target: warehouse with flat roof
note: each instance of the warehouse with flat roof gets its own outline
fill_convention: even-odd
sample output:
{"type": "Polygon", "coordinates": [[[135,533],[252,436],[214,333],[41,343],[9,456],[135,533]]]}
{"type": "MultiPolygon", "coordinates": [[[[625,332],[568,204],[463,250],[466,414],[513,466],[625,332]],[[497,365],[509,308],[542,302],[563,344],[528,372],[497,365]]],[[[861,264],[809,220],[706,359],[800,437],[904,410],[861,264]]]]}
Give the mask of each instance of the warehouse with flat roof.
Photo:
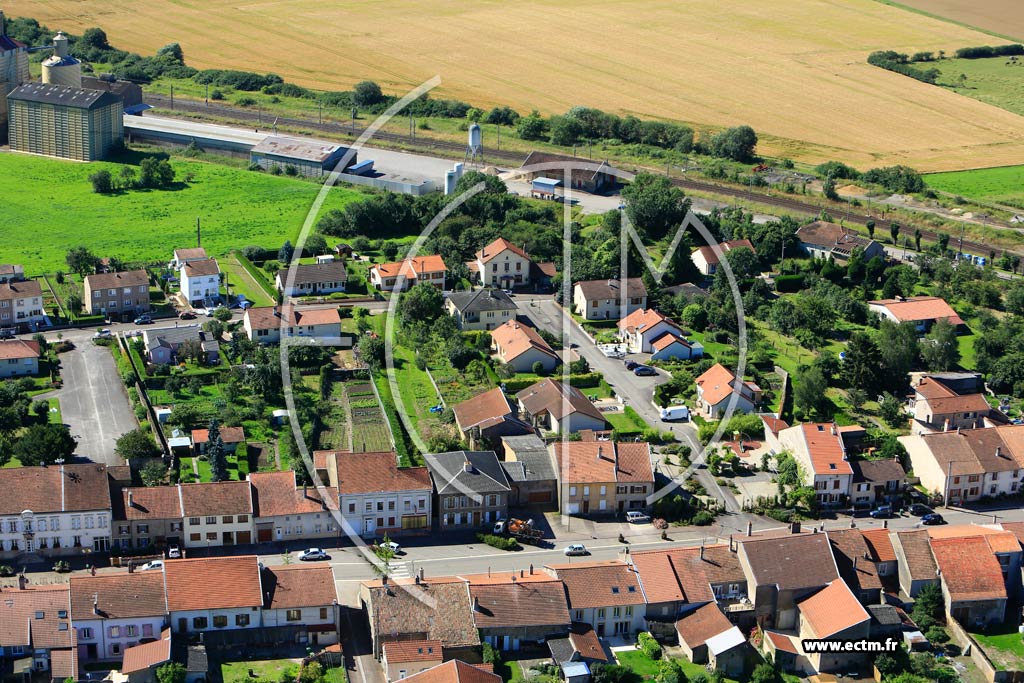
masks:
{"type": "MultiPolygon", "coordinates": [[[[271,170],[276,167],[287,173],[289,167],[294,168],[297,176],[317,177],[330,173],[346,153],[348,148],[319,141],[281,136],[269,136],[254,146],[250,153],[250,162],[266,170],[271,170]]],[[[356,163],[356,157],[354,153],[345,168],[356,163]]]]}
{"type": "Polygon", "coordinates": [[[102,159],[123,142],[123,99],[114,93],[55,84],[27,83],[13,90],[7,97],[10,123],[9,138],[11,149],[15,151],[86,161],[102,159]]]}

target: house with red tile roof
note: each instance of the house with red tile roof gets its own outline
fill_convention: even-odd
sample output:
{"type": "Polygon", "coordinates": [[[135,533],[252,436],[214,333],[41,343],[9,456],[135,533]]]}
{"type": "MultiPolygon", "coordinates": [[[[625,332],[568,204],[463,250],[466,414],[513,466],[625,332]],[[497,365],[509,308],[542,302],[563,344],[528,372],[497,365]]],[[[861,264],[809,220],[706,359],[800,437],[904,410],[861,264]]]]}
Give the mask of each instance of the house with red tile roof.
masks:
{"type": "Polygon", "coordinates": [[[501,437],[536,434],[534,428],[517,417],[517,411],[501,388],[497,387],[452,406],[456,424],[468,441],[471,447],[477,447],[487,443],[496,443],[501,437]]]}
{"type": "Polygon", "coordinates": [[[63,680],[70,676],[78,680],[78,658],[75,650],[76,638],[71,618],[69,589],[65,584],[49,586],[28,586],[26,581],[20,587],[0,588],[0,665],[9,667],[15,662],[6,660],[17,660],[29,658],[29,670],[48,671],[53,680],[63,680]]]}
{"type": "Polygon", "coordinates": [[[535,363],[540,362],[545,372],[553,371],[561,362],[561,358],[541,336],[535,328],[513,319],[508,321],[494,329],[491,334],[493,351],[501,361],[510,365],[518,372],[532,372],[535,363]]]}
{"type": "Polygon", "coordinates": [[[521,646],[546,642],[547,638],[563,636],[568,632],[570,621],[565,588],[562,582],[541,572],[529,576],[538,580],[519,580],[508,574],[504,575],[501,581],[481,583],[470,581],[469,591],[472,602],[474,623],[480,634],[481,640],[500,650],[518,651],[521,646]]]}
{"type": "Polygon", "coordinates": [[[441,256],[435,254],[411,257],[398,262],[383,263],[372,266],[369,271],[370,284],[377,290],[389,292],[393,291],[400,292],[411,288],[421,282],[426,282],[440,289],[444,290],[448,270],[441,256]]]}
{"type": "Polygon", "coordinates": [[[4,379],[19,376],[30,376],[38,374],[38,360],[40,356],[40,347],[38,342],[33,340],[24,340],[13,339],[0,341],[0,379],[4,379]]]}
{"type": "Polygon", "coordinates": [[[881,604],[883,584],[869,546],[860,529],[853,528],[829,530],[826,534],[830,543],[840,576],[861,603],[865,605],[881,604]]]}
{"type": "Polygon", "coordinates": [[[113,509],[112,534],[112,544],[123,549],[154,547],[160,549],[183,543],[184,514],[178,486],[124,487],[113,485],[111,491],[113,509]]]}
{"type": "Polygon", "coordinates": [[[261,626],[261,609],[264,603],[261,570],[256,556],[228,556],[167,561],[163,570],[170,621],[174,633],[193,633],[212,630],[257,628],[261,626]]]}
{"type": "Polygon", "coordinates": [[[897,323],[909,322],[914,324],[918,332],[928,332],[937,320],[944,320],[957,328],[964,326],[964,321],[943,298],[931,296],[919,296],[917,297],[898,297],[891,299],[868,301],[868,311],[897,323]]]}
{"type": "Polygon", "coordinates": [[[979,373],[942,373],[922,376],[914,387],[914,395],[909,404],[913,415],[912,430],[916,433],[924,433],[979,428],[1008,423],[1006,416],[989,405],[983,393],[985,387],[979,373]]]}
{"type": "Polygon", "coordinates": [[[747,579],[737,553],[725,543],[698,547],[645,551],[631,553],[631,560],[641,579],[647,600],[647,618],[650,626],[654,621],[673,625],[678,617],[703,605],[715,602],[742,626],[753,621],[753,604],[748,598],[747,579]]]}
{"type": "Polygon", "coordinates": [[[559,478],[559,498],[562,510],[568,514],[587,515],[622,514],[629,511],[643,511],[649,508],[647,497],[654,492],[654,478],[649,444],[645,442],[561,441],[552,444],[556,465],[556,473],[559,478]]]}
{"type": "Polygon", "coordinates": [[[329,483],[338,493],[338,505],[343,521],[343,531],[369,538],[386,534],[390,536],[428,533],[432,522],[433,508],[432,503],[433,487],[429,472],[426,467],[399,468],[397,454],[393,452],[352,453],[347,451],[331,451],[326,458],[329,483]]]}
{"type": "Polygon", "coordinates": [[[865,261],[878,257],[884,260],[886,256],[885,249],[879,242],[859,235],[838,224],[819,220],[797,229],[796,236],[800,243],[800,249],[813,258],[834,259],[841,264],[845,264],[856,249],[860,249],[865,261]]]}
{"type": "Polygon", "coordinates": [[[475,254],[475,259],[467,264],[476,284],[502,289],[511,289],[528,285],[530,280],[532,260],[525,250],[500,236],[475,254]]]}
{"type": "Polygon", "coordinates": [[[440,640],[406,640],[384,642],[381,660],[387,681],[391,682],[403,679],[439,665],[443,663],[443,648],[440,640]]]}
{"type": "Polygon", "coordinates": [[[522,390],[516,394],[521,419],[541,430],[563,434],[567,434],[585,430],[603,430],[607,423],[596,406],[577,388],[568,383],[550,378],[546,378],[522,390]]]}
{"type": "Polygon", "coordinates": [[[291,471],[275,472],[253,472],[248,475],[253,494],[256,542],[279,542],[291,540],[337,538],[340,533],[340,528],[329,506],[337,502],[337,491],[333,487],[297,486],[295,472],[291,471]]]}
{"type": "Polygon", "coordinates": [[[782,450],[790,452],[801,467],[805,484],[814,488],[818,502],[821,506],[835,506],[845,504],[849,499],[854,472],[849,460],[842,434],[834,423],[805,423],[780,431],[777,438],[782,450]]]}
{"type": "Polygon", "coordinates": [[[183,298],[191,305],[201,307],[212,307],[218,301],[220,296],[219,292],[221,279],[221,273],[217,260],[209,259],[190,259],[181,264],[179,268],[180,292],[183,298]]]}
{"type": "Polygon", "coordinates": [[[916,597],[924,586],[938,583],[936,563],[931,551],[930,539],[926,529],[893,532],[890,537],[898,569],[899,582],[901,591],[912,598],[916,597]]]}
{"type": "Polygon", "coordinates": [[[548,639],[547,644],[555,663],[559,665],[568,662],[577,662],[610,664],[615,662],[614,657],[607,645],[600,640],[593,628],[588,624],[577,622],[573,622],[570,626],[568,637],[548,639]]]}
{"type": "Polygon", "coordinates": [[[861,534],[868,547],[872,561],[875,565],[878,575],[882,580],[884,586],[889,576],[896,580],[898,569],[898,564],[893,543],[888,528],[862,529],[861,534]]]}
{"type": "Polygon", "coordinates": [[[454,659],[403,679],[417,683],[501,683],[502,678],[493,673],[493,665],[479,664],[469,664],[459,659],[454,659]]]}
{"type": "Polygon", "coordinates": [[[671,359],[687,359],[703,357],[703,346],[698,342],[688,341],[680,328],[674,321],[653,309],[637,309],[618,322],[618,338],[626,344],[630,353],[651,353],[651,360],[671,359]]]}
{"type": "Polygon", "coordinates": [[[340,327],[341,319],[336,308],[322,309],[298,308],[290,304],[279,306],[253,307],[246,310],[243,320],[243,327],[248,339],[263,344],[278,344],[282,337],[305,337],[335,344],[339,346],[351,346],[351,340],[349,336],[342,337],[340,327]]]}
{"type": "Polygon", "coordinates": [[[573,310],[587,320],[618,320],[638,309],[647,308],[647,290],[641,278],[635,278],[582,281],[576,282],[573,288],[573,310]]]}
{"type": "Polygon", "coordinates": [[[748,249],[756,255],[756,251],[749,239],[739,239],[719,243],[716,248],[709,246],[702,246],[696,249],[691,255],[691,259],[696,267],[704,276],[711,277],[716,273],[721,260],[719,255],[719,251],[723,258],[731,251],[739,249],[748,249]]]}
{"type": "Polygon", "coordinates": [[[185,548],[198,548],[252,544],[254,538],[253,501],[251,486],[248,481],[223,481],[204,483],[178,484],[181,499],[184,524],[183,535],[185,548]]]}
{"type": "Polygon", "coordinates": [[[695,664],[705,664],[714,669],[720,670],[728,676],[738,678],[742,675],[749,649],[746,638],[715,603],[709,603],[688,613],[677,621],[675,627],[678,635],[679,645],[689,660],[695,664]]]}
{"type": "Polygon", "coordinates": [[[733,372],[719,363],[717,363],[695,379],[697,392],[696,411],[706,419],[715,420],[720,418],[735,398],[735,414],[754,412],[761,400],[761,388],[754,383],[737,378],[733,372]]]}
{"type": "Polygon", "coordinates": [[[158,638],[167,624],[168,613],[163,571],[131,572],[126,571],[108,574],[72,576],[70,580],[71,617],[78,636],[78,656],[81,661],[120,660],[129,648],[144,640],[158,638]]]}
{"type": "MultiPolygon", "coordinates": [[[[246,440],[244,431],[244,427],[240,426],[235,427],[221,426],[219,430],[225,453],[234,453],[240,444],[244,444],[246,440]]],[[[191,431],[191,437],[194,450],[198,454],[202,454],[206,453],[209,441],[209,429],[197,429],[191,431]]]]}
{"type": "Polygon", "coordinates": [[[973,629],[990,624],[1001,624],[1005,617],[1006,605],[1008,597],[1000,564],[984,536],[931,538],[931,547],[939,572],[939,577],[948,616],[967,628],[973,629]]]}
{"type": "MultiPolygon", "coordinates": [[[[837,580],[798,602],[799,616],[798,629],[800,640],[832,640],[843,641],[868,639],[870,629],[870,618],[869,614],[842,580],[837,580]]],[[[866,660],[866,653],[858,652],[845,653],[837,652],[823,653],[806,653],[806,660],[812,669],[805,674],[811,675],[821,673],[844,672],[862,665],[866,660]]]]}
{"type": "Polygon", "coordinates": [[[155,668],[170,661],[172,655],[171,651],[172,647],[171,632],[170,628],[164,628],[157,639],[134,645],[125,650],[120,672],[129,677],[130,683],[151,683],[156,680],[155,673],[155,668]]]}
{"type": "Polygon", "coordinates": [[[337,643],[339,639],[338,627],[340,616],[333,572],[329,564],[325,563],[268,566],[261,569],[261,587],[263,592],[262,623],[264,627],[300,626],[305,629],[307,640],[312,646],[324,646],[337,643]]]}
{"type": "Polygon", "coordinates": [[[590,625],[599,638],[620,635],[628,638],[641,630],[645,630],[645,612],[646,598],[638,574],[632,566],[622,561],[587,561],[569,564],[555,564],[546,566],[545,570],[562,581],[565,586],[572,621],[590,625]]]}

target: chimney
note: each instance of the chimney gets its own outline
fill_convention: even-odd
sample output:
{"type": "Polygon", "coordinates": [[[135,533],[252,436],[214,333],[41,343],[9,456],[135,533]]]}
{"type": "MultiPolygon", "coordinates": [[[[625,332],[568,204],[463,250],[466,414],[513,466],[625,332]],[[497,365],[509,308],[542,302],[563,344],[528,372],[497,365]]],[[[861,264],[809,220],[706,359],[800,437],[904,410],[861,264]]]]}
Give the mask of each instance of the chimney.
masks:
{"type": "Polygon", "coordinates": [[[855,556],[854,555],[853,562],[853,568],[855,572],[857,570],[859,557],[855,556]]]}
{"type": "Polygon", "coordinates": [[[851,519],[850,526],[849,528],[856,528],[856,523],[855,521],[851,519]]]}
{"type": "Polygon", "coordinates": [[[18,586],[19,590],[23,590],[27,589],[28,583],[28,579],[24,572],[18,575],[18,586]]]}
{"type": "Polygon", "coordinates": [[[944,419],[943,432],[948,432],[950,428],[950,422],[949,418],[944,419]]]}
{"type": "Polygon", "coordinates": [[[705,548],[703,542],[702,543],[700,547],[699,556],[700,560],[704,560],[704,552],[705,548]]]}
{"type": "Polygon", "coordinates": [[[93,598],[93,615],[99,615],[100,613],[98,606],[98,593],[94,593],[93,598]]]}
{"type": "Polygon", "coordinates": [[[837,436],[837,431],[835,423],[833,422],[831,426],[831,433],[833,436],[837,436]]]}
{"type": "Polygon", "coordinates": [[[305,482],[303,485],[303,498],[308,498],[307,492],[308,486],[305,482]]]}
{"type": "Polygon", "coordinates": [[[478,597],[474,596],[473,598],[473,602],[472,609],[474,612],[480,612],[480,606],[478,597]]]}
{"type": "Polygon", "coordinates": [[[534,565],[531,563],[529,567],[529,574],[532,576],[534,573],[534,565]]]}
{"type": "Polygon", "coordinates": [[[801,524],[798,520],[791,523],[790,528],[791,534],[799,534],[801,531],[801,524]]]}
{"type": "Polygon", "coordinates": [[[467,459],[464,463],[463,468],[465,473],[474,473],[474,467],[472,462],[467,459]]]}
{"type": "Polygon", "coordinates": [[[424,579],[424,570],[421,566],[418,573],[419,577],[419,580],[422,582],[424,579]]]}
{"type": "Polygon", "coordinates": [[[747,525],[746,534],[748,537],[752,536],[752,522],[748,520],[747,525]]]}
{"type": "Polygon", "coordinates": [[[1002,457],[1001,446],[997,445],[995,449],[995,457],[1000,458],[998,457],[1002,457]]]}
{"type": "Polygon", "coordinates": [[[388,583],[388,578],[387,574],[382,574],[382,585],[387,587],[388,583]]]}
{"type": "Polygon", "coordinates": [[[273,309],[273,315],[276,317],[280,318],[281,316],[280,307],[276,304],[273,309]]]}
{"type": "Polygon", "coordinates": [[[419,575],[417,574],[415,577],[415,583],[416,585],[420,585],[421,579],[419,575]]]}
{"type": "Polygon", "coordinates": [[[601,460],[603,457],[603,446],[599,444],[599,446],[597,452],[597,460],[601,460]]]}
{"type": "Polygon", "coordinates": [[[731,552],[737,552],[737,549],[733,539],[733,537],[731,533],[729,536],[729,547],[731,552]]]}
{"type": "Polygon", "coordinates": [[[883,529],[887,529],[888,527],[888,520],[883,520],[883,529]]]}
{"type": "Polygon", "coordinates": [[[520,570],[519,574],[520,578],[524,578],[524,570],[520,569],[520,570]]]}
{"type": "Polygon", "coordinates": [[[127,492],[127,500],[129,508],[133,508],[134,506],[133,496],[133,492],[129,489],[127,492]]]}

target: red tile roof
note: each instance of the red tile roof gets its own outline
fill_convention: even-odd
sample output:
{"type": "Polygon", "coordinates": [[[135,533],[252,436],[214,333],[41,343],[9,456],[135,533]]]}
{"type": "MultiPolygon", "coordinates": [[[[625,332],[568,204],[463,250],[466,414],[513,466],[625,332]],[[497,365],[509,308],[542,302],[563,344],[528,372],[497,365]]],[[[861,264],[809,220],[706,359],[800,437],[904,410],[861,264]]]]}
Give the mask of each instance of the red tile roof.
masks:
{"type": "Polygon", "coordinates": [[[307,607],[319,607],[330,606],[337,599],[337,595],[332,568],[326,562],[307,565],[281,565],[265,568],[262,573],[264,600],[264,606],[269,609],[287,609],[307,607]]]}
{"type": "Polygon", "coordinates": [[[534,349],[550,357],[557,359],[558,355],[534,328],[515,320],[510,320],[491,331],[492,342],[499,348],[504,361],[508,362],[518,357],[529,350],[534,349]]]}
{"type": "MultiPolygon", "coordinates": [[[[734,373],[719,363],[717,363],[695,379],[695,383],[701,390],[701,396],[702,400],[713,406],[720,403],[731,395],[738,382],[734,373]]],[[[745,382],[749,386],[753,386],[745,382]]]]}
{"type": "Polygon", "coordinates": [[[803,652],[797,649],[790,636],[785,634],[769,630],[765,630],[765,634],[771,641],[777,650],[802,656],[803,652]]]}
{"type": "Polygon", "coordinates": [[[181,505],[178,486],[156,486],[151,487],[125,488],[121,490],[122,502],[125,520],[167,520],[182,519],[184,516],[181,505]]]}
{"type": "Polygon", "coordinates": [[[555,455],[561,477],[564,483],[653,483],[654,479],[649,444],[644,442],[578,441],[555,442],[555,455]]]}
{"type": "Polygon", "coordinates": [[[902,549],[904,556],[904,564],[912,581],[934,581],[936,577],[936,564],[930,547],[928,530],[921,530],[896,532],[895,545],[902,549]]]}
{"type": "Polygon", "coordinates": [[[381,452],[353,453],[340,451],[335,453],[338,489],[340,495],[388,492],[399,491],[432,491],[432,484],[427,467],[398,468],[396,452],[381,452]]]}
{"type": "Polygon", "coordinates": [[[171,656],[171,629],[164,629],[159,640],[154,641],[129,647],[124,650],[121,673],[128,674],[143,671],[168,661],[171,656]]]}
{"type": "Polygon", "coordinates": [[[394,637],[404,634],[424,634],[430,639],[440,640],[444,647],[476,646],[480,644],[479,633],[474,624],[471,601],[469,595],[468,583],[464,579],[453,577],[429,578],[418,583],[414,579],[390,580],[386,586],[379,579],[362,582],[363,590],[366,596],[367,611],[376,633],[394,637]]]}
{"type": "MultiPolygon", "coordinates": [[[[244,427],[229,427],[225,426],[219,428],[221,439],[224,444],[236,443],[241,443],[245,441],[244,427]]],[[[207,443],[209,437],[209,429],[196,429],[191,432],[193,444],[207,443]]]]}
{"type": "Polygon", "coordinates": [[[575,413],[580,413],[605,423],[604,417],[592,402],[577,388],[567,383],[546,378],[516,393],[516,398],[531,415],[539,415],[548,413],[556,419],[561,420],[566,416],[575,413]]]}
{"type": "Polygon", "coordinates": [[[207,256],[205,249],[200,247],[195,248],[174,249],[174,258],[180,261],[196,259],[206,260],[207,256]]]}
{"type": "Polygon", "coordinates": [[[837,579],[813,595],[798,602],[801,619],[809,625],[816,637],[824,639],[851,628],[870,619],[868,613],[843,581],[837,579]]]}
{"type": "Polygon", "coordinates": [[[32,358],[38,358],[40,355],[40,347],[39,342],[32,340],[8,340],[0,341],[0,360],[18,360],[32,358]]]}
{"type": "Polygon", "coordinates": [[[1004,529],[991,525],[986,526],[973,524],[956,524],[937,527],[929,527],[928,531],[930,539],[963,538],[975,536],[983,536],[993,552],[998,553],[1009,553],[1020,552],[1020,545],[1016,536],[1008,529],[1004,529]]]}
{"type": "Polygon", "coordinates": [[[862,530],[862,534],[871,551],[874,558],[877,562],[888,562],[897,560],[888,529],[874,529],[862,530]]]}
{"type": "Polygon", "coordinates": [[[645,604],[646,600],[637,575],[629,566],[621,562],[615,560],[604,562],[599,561],[568,565],[554,565],[550,567],[564,584],[568,595],[570,609],[582,609],[645,604]]]}
{"type": "Polygon", "coordinates": [[[963,321],[960,317],[943,298],[931,296],[919,296],[900,300],[896,299],[891,299],[868,301],[869,306],[878,306],[886,308],[893,317],[899,322],[918,322],[944,319],[954,325],[962,325],[963,321]]]}
{"type": "Polygon", "coordinates": [[[1000,565],[984,537],[980,536],[963,538],[932,538],[931,548],[950,598],[955,601],[1006,599],[1007,595],[1000,565]]]}
{"type": "Polygon", "coordinates": [[[415,257],[396,262],[383,263],[373,266],[371,270],[376,270],[381,278],[396,277],[400,274],[409,279],[417,279],[422,274],[427,273],[446,272],[447,268],[441,256],[436,254],[415,257]]]}
{"type": "Polygon", "coordinates": [[[916,388],[916,393],[920,395],[931,409],[933,413],[937,415],[962,412],[977,412],[986,414],[992,409],[981,393],[958,394],[936,379],[931,377],[924,377],[916,388]]]}
{"type": "Polygon", "coordinates": [[[768,414],[762,414],[760,416],[767,430],[773,434],[777,435],[781,430],[789,428],[790,426],[786,421],[768,414]]]}
{"type": "Polygon", "coordinates": [[[207,259],[203,260],[196,260],[188,261],[184,266],[185,275],[189,277],[218,275],[220,272],[219,265],[215,259],[207,259]]]}
{"type": "Polygon", "coordinates": [[[711,602],[689,613],[677,621],[675,625],[681,641],[686,643],[688,647],[692,650],[704,644],[709,639],[734,627],[715,602],[711,602]]]}
{"type": "Polygon", "coordinates": [[[519,256],[529,260],[529,255],[522,249],[502,237],[499,237],[481,250],[475,253],[478,260],[485,264],[505,250],[509,250],[519,256]]]}
{"type": "Polygon", "coordinates": [[[224,609],[262,606],[261,579],[257,556],[230,556],[222,557],[174,560],[165,562],[165,571],[168,608],[170,612],[211,609],[224,609]]]}
{"type": "Polygon", "coordinates": [[[473,618],[477,628],[497,628],[535,626],[567,626],[570,621],[564,585],[561,581],[551,580],[483,585],[470,585],[470,594],[474,602],[473,618]]]}
{"type": "Polygon", "coordinates": [[[882,585],[870,548],[860,530],[855,528],[831,530],[826,533],[831,544],[838,569],[842,578],[853,590],[880,590],[882,585]]]}
{"type": "Polygon", "coordinates": [[[58,466],[36,467],[0,468],[0,491],[5,492],[0,498],[0,515],[19,515],[27,509],[37,513],[107,510],[111,508],[110,490],[106,469],[103,465],[91,464],[66,464],[58,466]]]}
{"type": "Polygon", "coordinates": [[[778,537],[764,536],[745,537],[739,540],[740,550],[746,557],[757,586],[776,585],[782,590],[794,590],[823,586],[840,578],[826,534],[790,534],[778,537]]]}
{"type": "Polygon", "coordinates": [[[390,641],[383,644],[384,657],[389,664],[418,662],[422,661],[443,660],[442,645],[441,640],[410,640],[406,641],[390,641]]]}
{"type": "MultiPolygon", "coordinates": [[[[756,250],[750,240],[744,239],[721,242],[717,246],[724,254],[734,249],[747,248],[756,254],[756,250]]],[[[720,259],[711,246],[704,246],[697,248],[708,264],[718,264],[720,259]]]]}
{"type": "MultiPolygon", "coordinates": [[[[303,488],[296,486],[295,472],[290,471],[279,472],[258,472],[249,474],[249,480],[253,488],[255,516],[264,518],[322,512],[329,514],[321,499],[320,491],[314,486],[303,488]]],[[[325,487],[328,496],[336,499],[337,493],[333,487],[325,487]]]]}
{"type": "Polygon", "coordinates": [[[833,423],[805,423],[801,427],[814,474],[821,475],[853,474],[853,470],[848,460],[845,459],[845,451],[842,440],[833,423]]]}
{"type": "Polygon", "coordinates": [[[569,639],[574,649],[585,659],[608,662],[610,661],[608,653],[602,645],[596,633],[590,624],[575,622],[570,625],[569,639]]]}
{"type": "Polygon", "coordinates": [[[638,308],[618,322],[618,326],[619,330],[625,330],[631,333],[648,329],[661,322],[666,322],[673,326],[679,328],[673,321],[659,312],[653,309],[640,309],[638,308]]]}
{"type": "Polygon", "coordinates": [[[452,406],[458,426],[464,431],[489,421],[495,421],[513,414],[513,410],[501,387],[497,387],[452,406]]]}
{"type": "Polygon", "coordinates": [[[89,287],[92,292],[101,289],[109,289],[123,287],[148,286],[149,282],[149,275],[144,269],[139,270],[98,274],[89,275],[85,277],[85,282],[89,287]]]}
{"type": "Polygon", "coordinates": [[[320,309],[298,309],[288,303],[282,306],[262,307],[255,307],[247,309],[245,315],[251,329],[272,329],[281,328],[283,319],[285,326],[304,326],[339,325],[339,333],[341,320],[340,316],[336,308],[320,309]]]}
{"type": "Polygon", "coordinates": [[[33,586],[25,589],[7,588],[0,590],[0,647],[21,646],[32,646],[45,649],[52,648],[70,647],[73,641],[70,616],[70,593],[67,585],[33,586]]]}
{"type": "Polygon", "coordinates": [[[143,572],[121,572],[91,576],[73,576],[70,580],[71,615],[74,620],[117,619],[161,616],[167,613],[163,572],[155,571],[143,572]]]}
{"type": "Polygon", "coordinates": [[[253,512],[251,488],[249,481],[224,481],[220,482],[180,484],[184,516],[191,517],[249,514],[253,512]]]}
{"type": "Polygon", "coordinates": [[[476,666],[468,664],[460,660],[452,660],[408,677],[402,680],[418,683],[501,683],[501,677],[476,666]]]}
{"type": "Polygon", "coordinates": [[[0,300],[12,300],[38,297],[42,297],[42,291],[40,283],[35,280],[27,280],[25,281],[0,283],[0,300]]]}

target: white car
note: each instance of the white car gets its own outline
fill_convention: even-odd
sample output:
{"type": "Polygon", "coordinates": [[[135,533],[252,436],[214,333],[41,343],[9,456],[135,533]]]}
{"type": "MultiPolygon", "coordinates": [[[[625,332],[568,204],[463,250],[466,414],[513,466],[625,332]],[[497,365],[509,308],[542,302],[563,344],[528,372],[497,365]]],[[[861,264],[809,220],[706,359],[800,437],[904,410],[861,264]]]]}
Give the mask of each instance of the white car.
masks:
{"type": "Polygon", "coordinates": [[[178,545],[173,545],[168,548],[167,557],[171,559],[181,559],[181,551],[178,545]]]}
{"type": "Polygon", "coordinates": [[[582,543],[575,543],[571,544],[565,548],[564,553],[567,556],[580,556],[587,555],[588,551],[582,543]]]}
{"type": "Polygon", "coordinates": [[[110,329],[105,328],[96,332],[93,337],[95,339],[100,339],[111,338],[113,335],[110,329]]]}
{"type": "Polygon", "coordinates": [[[377,547],[384,548],[388,549],[392,553],[396,555],[400,552],[400,546],[397,542],[390,541],[387,543],[378,544],[377,547]]]}
{"type": "Polygon", "coordinates": [[[626,520],[630,523],[643,523],[650,522],[651,520],[650,516],[640,511],[626,511],[626,520]]]}
{"type": "Polygon", "coordinates": [[[162,570],[164,567],[164,562],[160,560],[154,560],[143,565],[139,567],[139,571],[158,570],[162,570]]]}
{"type": "Polygon", "coordinates": [[[298,558],[301,561],[317,561],[330,559],[328,555],[324,550],[317,548],[310,548],[299,553],[298,558]]]}

